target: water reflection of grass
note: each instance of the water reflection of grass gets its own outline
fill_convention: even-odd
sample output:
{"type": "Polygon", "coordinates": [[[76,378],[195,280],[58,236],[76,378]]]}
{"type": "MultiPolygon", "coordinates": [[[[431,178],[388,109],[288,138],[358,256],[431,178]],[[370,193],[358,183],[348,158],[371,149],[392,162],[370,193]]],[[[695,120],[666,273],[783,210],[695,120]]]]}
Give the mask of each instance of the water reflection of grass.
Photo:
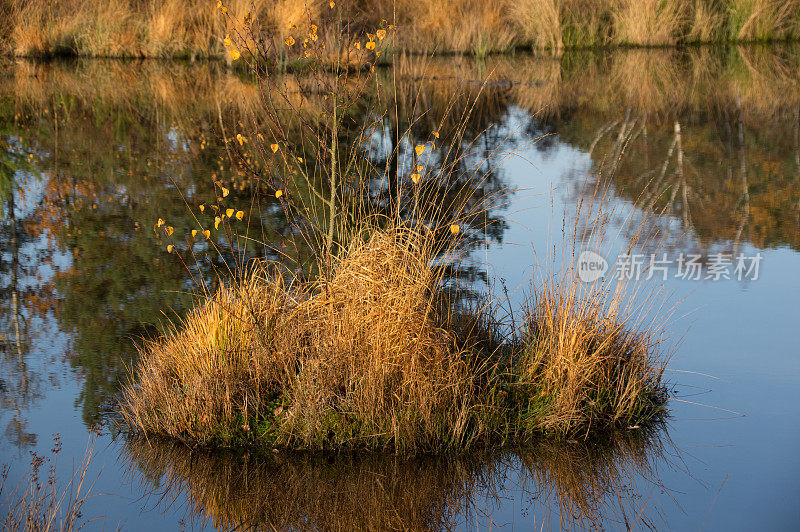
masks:
{"type": "Polygon", "coordinates": [[[324,454],[284,451],[276,453],[216,453],[189,449],[179,444],[158,440],[128,439],[122,452],[133,478],[142,478],[155,496],[183,507],[188,517],[199,523],[209,521],[219,529],[246,528],[269,530],[308,529],[331,530],[436,530],[458,528],[473,519],[486,523],[505,498],[517,498],[529,505],[528,522],[539,524],[541,520],[560,523],[561,527],[635,526],[637,522],[652,525],[659,514],[657,504],[646,499],[645,489],[659,485],[656,467],[662,455],[661,428],[650,431],[630,431],[602,441],[535,444],[527,448],[501,449],[470,455],[401,457],[394,455],[351,453],[324,454]]]}

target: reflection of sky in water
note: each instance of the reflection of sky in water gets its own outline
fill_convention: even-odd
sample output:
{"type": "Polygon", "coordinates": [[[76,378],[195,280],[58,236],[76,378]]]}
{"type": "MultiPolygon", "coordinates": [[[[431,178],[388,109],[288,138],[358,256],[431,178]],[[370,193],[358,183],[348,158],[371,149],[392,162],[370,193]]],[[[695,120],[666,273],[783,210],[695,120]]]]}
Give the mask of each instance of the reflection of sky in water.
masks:
{"type": "MultiPolygon", "coordinates": [[[[668,279],[664,286],[680,307],[668,329],[670,347],[677,348],[666,377],[676,385],[669,434],[677,449],[657,468],[662,486],[639,483],[640,504],[663,512],[663,522],[675,529],[696,528],[707,519],[706,528],[783,528],[800,520],[796,500],[800,494],[799,407],[793,396],[800,383],[800,368],[795,337],[797,301],[800,296],[800,256],[784,244],[763,250],[743,242],[738,251],[750,255],[760,250],[763,256],[759,280],[747,283],[734,281],[697,282],[668,279]]],[[[526,111],[511,104],[495,134],[505,142],[497,149],[514,151],[503,162],[499,178],[514,192],[503,214],[509,222],[500,242],[474,252],[471,259],[489,265],[491,277],[504,279],[517,309],[535,273],[535,264],[546,264],[563,251],[562,231],[569,235],[574,223],[574,204],[581,187],[594,172],[593,159],[584,148],[566,143],[558,132],[535,144],[538,120],[530,121],[526,111]]],[[[19,411],[6,405],[0,411],[0,428],[20,413],[26,421],[24,432],[38,435],[37,450],[47,451],[52,433],[64,435],[60,469],[64,475],[72,461],[81,456],[88,436],[82,415],[84,368],[68,363],[75,331],[63,330],[51,311],[43,316],[27,316],[31,344],[25,359],[39,395],[19,411]]],[[[155,496],[141,498],[145,486],[125,475],[118,444],[106,435],[98,440],[89,478],[97,478],[93,492],[109,494],[89,500],[83,515],[105,515],[104,526],[171,530],[182,515],[181,501],[169,509],[155,496]]],[[[542,515],[540,507],[514,488],[516,478],[511,474],[500,509],[487,502],[467,515],[468,528],[484,528],[488,520],[480,511],[488,511],[496,525],[509,524],[511,529],[558,526],[558,515],[542,515]]],[[[52,255],[52,264],[37,264],[37,258],[48,250],[46,238],[38,237],[20,246],[20,263],[35,266],[33,275],[20,276],[20,287],[46,282],[56,273],[74,266],[69,249],[52,255]]],[[[680,248],[727,249],[729,241],[702,242],[675,217],[666,222],[671,236],[679,239],[680,248]]],[[[18,478],[28,464],[28,448],[14,447],[10,432],[0,439],[1,462],[12,462],[11,478],[18,478]]],[[[46,181],[27,174],[17,178],[27,189],[27,203],[17,203],[17,217],[23,217],[42,196],[46,181]]],[[[190,139],[175,127],[165,135],[170,149],[190,153],[190,139]]],[[[630,200],[616,197],[612,203],[619,218],[633,211],[630,200]]],[[[122,184],[115,186],[124,206],[137,192],[122,184]]],[[[611,257],[623,244],[618,240],[605,249],[611,257]]],[[[13,360],[3,360],[3,372],[12,372],[13,360]]],[[[478,160],[474,153],[467,162],[478,160]]]]}
{"type": "MultiPolygon", "coordinates": [[[[643,495],[651,505],[662,505],[671,529],[693,528],[708,515],[707,529],[748,529],[784,525],[800,518],[794,502],[800,493],[800,459],[796,451],[800,438],[800,406],[792,398],[800,383],[800,361],[793,332],[797,319],[797,300],[800,295],[800,255],[788,249],[759,250],[748,244],[738,250],[747,257],[761,251],[763,258],[757,281],[688,281],[675,278],[672,271],[665,284],[667,292],[681,305],[668,329],[672,334],[667,341],[678,348],[666,375],[677,393],[670,406],[673,413],[669,434],[679,450],[680,468],[662,467],[660,479],[675,494],[665,493],[658,486],[643,495]],[[764,509],[759,512],[741,512],[743,506],[764,509]],[[723,480],[725,484],[711,509],[712,501],[723,480]],[[673,508],[672,496],[686,513],[673,508]],[[686,466],[694,479],[681,470],[686,466]]],[[[559,144],[544,154],[531,147],[503,165],[509,187],[525,190],[516,196],[507,216],[510,222],[501,244],[492,245],[486,254],[494,276],[506,278],[510,291],[525,289],[532,280],[534,250],[540,256],[559,246],[563,218],[575,204],[569,192],[576,179],[582,182],[591,163],[587,155],[571,147],[559,144]]],[[[520,501],[514,502],[497,522],[521,523],[519,516],[520,501]]],[[[611,257],[621,250],[620,242],[612,243],[611,257]]],[[[618,212],[630,211],[630,203],[617,206],[618,212]]],[[[574,222],[567,214],[567,234],[574,222]]]]}

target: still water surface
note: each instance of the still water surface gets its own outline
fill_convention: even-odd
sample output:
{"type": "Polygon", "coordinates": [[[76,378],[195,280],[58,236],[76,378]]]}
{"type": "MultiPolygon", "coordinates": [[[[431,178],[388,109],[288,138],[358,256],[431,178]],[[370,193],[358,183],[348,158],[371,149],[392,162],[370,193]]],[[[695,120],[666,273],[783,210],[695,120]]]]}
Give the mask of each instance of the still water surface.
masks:
{"type": "MultiPolygon", "coordinates": [[[[27,467],[32,451],[48,455],[54,433],[63,436],[58,470],[66,477],[93,434],[98,434],[89,477],[96,480],[84,516],[102,516],[89,527],[164,530],[204,527],[466,529],[584,527],[682,529],[789,529],[800,525],[800,413],[800,359],[796,342],[800,257],[800,49],[761,47],[574,53],[559,59],[516,56],[477,62],[454,59],[402,63],[399,91],[427,111],[416,134],[427,139],[425,120],[438,125],[449,103],[475,102],[468,133],[478,140],[464,149],[468,161],[490,152],[508,153],[476,194],[506,193],[508,200],[485,215],[494,223],[475,236],[486,244],[474,249],[472,280],[479,288],[487,277],[503,280],[516,307],[552,249],[560,247],[580,218],[574,206],[599,184],[607,188],[618,219],[647,215],[665,240],[663,286],[680,308],[669,322],[671,414],[666,427],[647,433],[634,429],[612,441],[543,443],[528,449],[494,451],[457,460],[369,455],[203,454],[164,444],[151,446],[117,435],[114,397],[136,358],[131,339],[150,334],[191,305],[189,274],[173,255],[167,255],[151,227],[159,217],[188,228],[188,213],[177,189],[194,199],[212,195],[214,178],[232,184],[235,197],[248,198],[248,185],[227,162],[221,131],[258,112],[257,86],[215,65],[90,61],[50,64],[3,62],[0,80],[0,417],[0,462],[10,464],[9,482],[16,483],[27,467]],[[736,275],[737,258],[758,259],[758,269],[736,275]],[[683,259],[700,266],[688,276],[683,259]],[[493,82],[484,87],[478,82],[491,73],[493,82]]],[[[287,225],[276,205],[264,204],[261,215],[278,244],[287,225]]],[[[602,250],[612,274],[622,242],[602,250]]]]}

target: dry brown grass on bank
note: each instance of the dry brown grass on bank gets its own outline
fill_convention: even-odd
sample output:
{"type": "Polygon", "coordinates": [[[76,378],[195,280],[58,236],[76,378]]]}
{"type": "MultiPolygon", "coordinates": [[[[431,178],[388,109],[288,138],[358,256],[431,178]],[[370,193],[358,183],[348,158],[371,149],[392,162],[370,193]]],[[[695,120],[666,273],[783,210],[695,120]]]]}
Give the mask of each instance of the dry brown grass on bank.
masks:
{"type": "MultiPolygon", "coordinates": [[[[0,2],[0,12],[6,16],[5,32],[0,36],[5,51],[24,56],[35,56],[55,54],[126,57],[199,57],[220,56],[224,53],[223,38],[232,31],[232,19],[221,14],[214,0],[115,0],[100,2],[89,0],[30,0],[25,2],[0,2]]],[[[280,36],[285,33],[287,24],[304,24],[309,18],[318,19],[326,2],[319,0],[308,0],[301,2],[290,0],[227,0],[225,4],[231,16],[240,21],[246,13],[255,12],[264,28],[280,36]]]]}
{"type": "Polygon", "coordinates": [[[626,45],[666,46],[676,44],[681,35],[686,15],[685,2],[678,0],[619,0],[619,6],[614,12],[615,43],[626,45]]]}
{"type": "Polygon", "coordinates": [[[421,52],[451,52],[481,55],[524,47],[559,49],[563,47],[588,47],[602,45],[670,45],[683,42],[762,41],[800,38],[800,0],[696,0],[692,2],[673,0],[501,0],[490,2],[475,0],[341,0],[334,10],[323,0],[277,0],[229,0],[224,3],[231,17],[222,16],[214,0],[119,0],[96,2],[89,0],[29,0],[25,2],[0,1],[0,50],[19,55],[67,54],[93,56],[172,57],[225,57],[224,36],[234,33],[235,22],[251,11],[262,28],[282,43],[291,24],[303,28],[314,22],[325,38],[325,31],[340,14],[360,30],[374,31],[383,19],[399,27],[394,49],[421,52]]]}

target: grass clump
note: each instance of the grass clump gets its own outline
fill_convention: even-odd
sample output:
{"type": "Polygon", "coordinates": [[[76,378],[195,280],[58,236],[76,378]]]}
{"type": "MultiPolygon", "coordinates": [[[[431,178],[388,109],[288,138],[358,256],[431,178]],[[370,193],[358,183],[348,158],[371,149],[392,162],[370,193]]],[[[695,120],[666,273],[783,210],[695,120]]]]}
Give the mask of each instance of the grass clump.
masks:
{"type": "Polygon", "coordinates": [[[429,448],[462,442],[466,438],[471,409],[475,408],[473,353],[464,347],[455,331],[443,327],[441,306],[435,304],[442,285],[442,274],[429,266],[436,249],[434,232],[423,233],[406,228],[377,230],[366,239],[356,239],[332,267],[330,280],[287,282],[277,269],[255,268],[239,285],[224,287],[160,340],[144,344],[136,384],[124,390],[123,413],[132,427],[202,444],[234,444],[248,441],[315,448],[348,446],[429,448]]]}
{"type": "Polygon", "coordinates": [[[328,439],[337,446],[357,441],[391,442],[403,446],[407,442],[416,442],[423,446],[460,441],[464,438],[474,393],[469,358],[471,354],[460,345],[454,332],[441,326],[442,316],[434,302],[442,286],[442,272],[429,266],[436,254],[435,235],[405,228],[376,231],[366,240],[354,240],[342,260],[335,264],[331,278],[317,287],[317,294],[300,307],[307,325],[301,355],[303,367],[288,390],[289,407],[287,425],[293,434],[306,444],[328,439]]]}
{"type": "Polygon", "coordinates": [[[231,286],[223,285],[203,304],[190,312],[179,327],[173,327],[162,338],[142,344],[137,383],[124,391],[124,414],[131,425],[148,431],[203,444],[227,444],[248,434],[250,420],[267,421],[274,409],[275,390],[286,368],[282,365],[289,343],[287,338],[279,333],[293,330],[292,297],[300,294],[289,290],[283,277],[275,270],[260,268],[249,272],[243,280],[231,286]]]}
{"type": "Polygon", "coordinates": [[[662,339],[650,330],[640,332],[626,324],[632,317],[628,311],[619,309],[621,299],[618,293],[602,288],[585,288],[579,281],[563,278],[543,285],[533,296],[525,313],[523,351],[519,376],[521,382],[530,387],[529,405],[524,420],[529,429],[567,435],[583,432],[587,433],[597,427],[636,425],[657,415],[664,404],[662,381],[663,367],[654,358],[662,339]]]}

